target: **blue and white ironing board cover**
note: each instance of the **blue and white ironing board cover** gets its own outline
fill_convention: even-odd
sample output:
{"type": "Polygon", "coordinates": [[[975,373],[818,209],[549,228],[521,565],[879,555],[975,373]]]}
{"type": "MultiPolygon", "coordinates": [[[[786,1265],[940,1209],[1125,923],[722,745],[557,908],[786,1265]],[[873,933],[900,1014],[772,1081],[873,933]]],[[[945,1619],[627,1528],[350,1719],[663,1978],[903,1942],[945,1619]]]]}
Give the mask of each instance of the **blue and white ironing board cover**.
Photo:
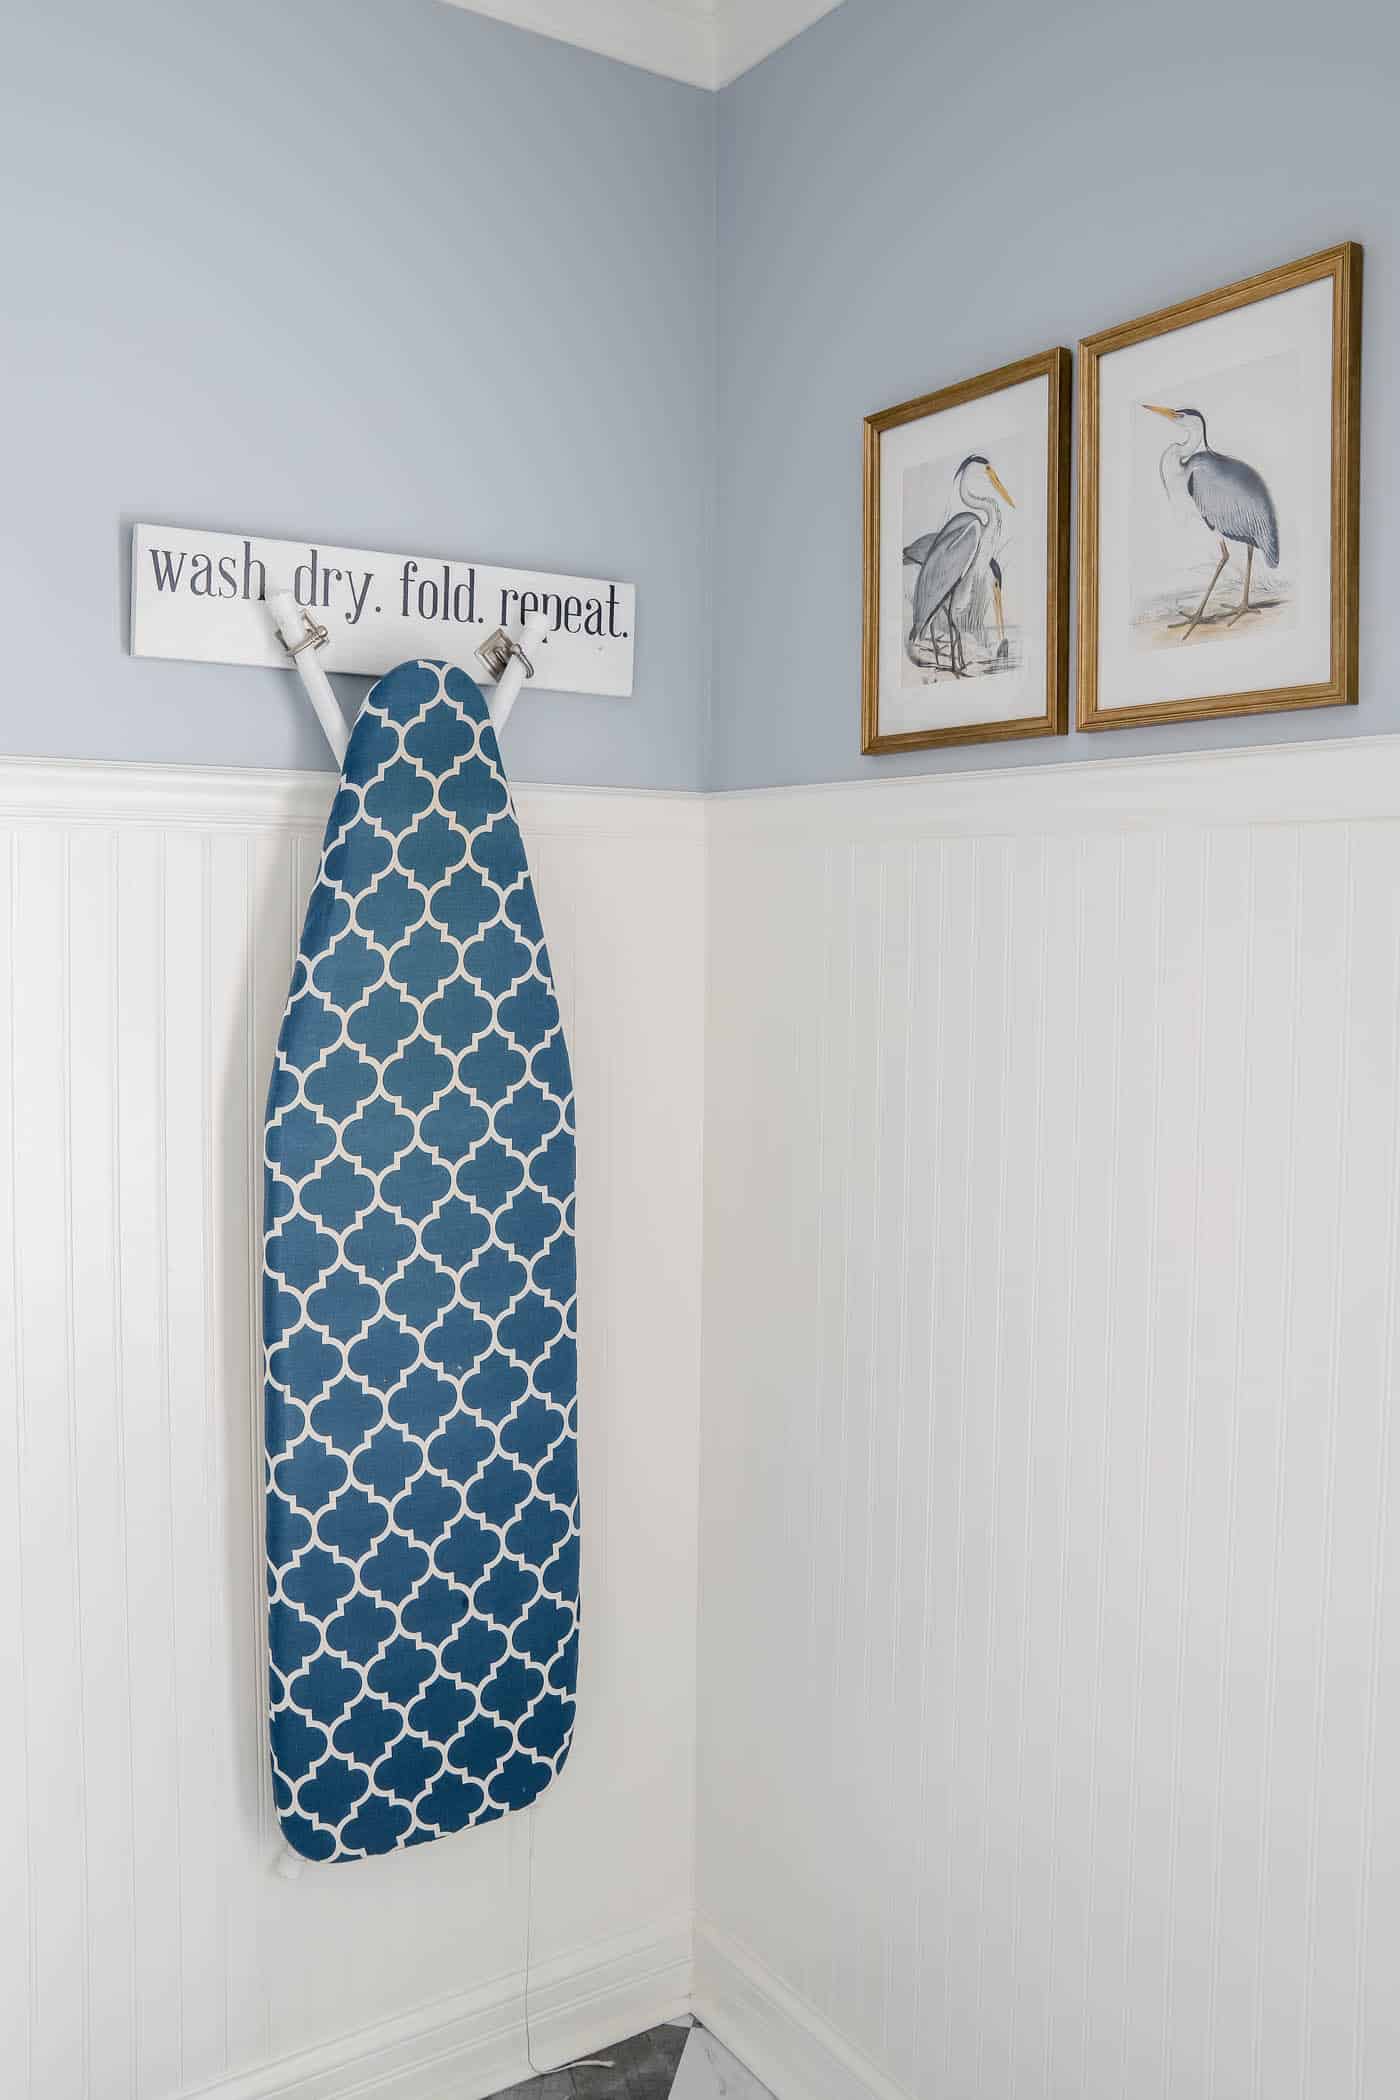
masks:
{"type": "Polygon", "coordinates": [[[577,1672],[578,1590],[573,1098],[569,1061],[530,875],[485,703],[470,677],[441,663],[407,662],[378,681],[363,705],[351,737],[298,953],[270,1088],[266,1123],[264,1307],[271,1740],[276,1808],[288,1844],[310,1859],[342,1861],[424,1842],[530,1804],[564,1765],[571,1737],[577,1672]]]}

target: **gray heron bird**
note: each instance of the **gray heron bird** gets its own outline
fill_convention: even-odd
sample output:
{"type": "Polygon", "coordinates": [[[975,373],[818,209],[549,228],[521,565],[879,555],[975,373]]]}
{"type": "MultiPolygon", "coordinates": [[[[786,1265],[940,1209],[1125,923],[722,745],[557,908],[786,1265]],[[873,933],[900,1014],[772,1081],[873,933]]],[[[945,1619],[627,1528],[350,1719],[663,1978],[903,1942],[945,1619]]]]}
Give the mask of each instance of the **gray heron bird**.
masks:
{"type": "MultiPolygon", "coordinates": [[[[950,668],[956,676],[966,675],[966,657],[958,616],[966,612],[980,569],[994,566],[994,551],[1000,539],[1001,517],[998,496],[1014,509],[1015,502],[985,455],[968,455],[953,476],[959,507],[936,533],[922,535],[903,550],[905,562],[917,565],[912,619],[907,645],[911,658],[920,639],[929,638],[938,668],[938,640],[933,624],[941,611],[946,621],[950,668]]],[[[1000,573],[998,568],[991,579],[1000,624],[1000,573]]]]}
{"type": "Polygon", "coordinates": [[[1199,410],[1142,403],[1148,411],[1173,420],[1184,433],[1181,443],[1167,447],[1159,464],[1163,485],[1171,495],[1173,483],[1184,488],[1199,515],[1219,540],[1220,557],[1208,588],[1181,638],[1187,640],[1201,620],[1229,556],[1231,542],[1246,548],[1243,596],[1229,626],[1256,608],[1250,601],[1252,565],[1256,550],[1271,569],[1279,560],[1279,528],[1273,499],[1263,477],[1248,463],[1209,448],[1205,418],[1199,410]]]}
{"type": "MultiPolygon", "coordinates": [[[[996,661],[1005,661],[1009,655],[1009,644],[1006,636],[1004,606],[1004,578],[1000,562],[994,554],[989,554],[986,565],[990,584],[993,610],[998,638],[996,661]]],[[[903,562],[917,569],[921,567],[937,536],[932,533],[921,536],[903,549],[903,562]]]]}

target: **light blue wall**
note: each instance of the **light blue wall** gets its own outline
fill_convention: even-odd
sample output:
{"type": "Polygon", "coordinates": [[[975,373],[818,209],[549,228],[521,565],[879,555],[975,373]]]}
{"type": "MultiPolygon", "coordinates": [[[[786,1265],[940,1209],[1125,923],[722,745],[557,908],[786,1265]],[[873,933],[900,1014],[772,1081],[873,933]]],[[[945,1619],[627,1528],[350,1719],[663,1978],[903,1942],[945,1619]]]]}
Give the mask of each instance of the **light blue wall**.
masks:
{"type": "Polygon", "coordinates": [[[330,762],[294,679],[278,671],[135,661],[125,654],[127,526],[133,517],[624,577],[640,585],[636,696],[630,701],[528,696],[508,729],[506,759],[519,778],[692,786],[702,778],[713,425],[714,98],[427,0],[9,0],[0,69],[0,366],[5,386],[0,518],[0,611],[5,641],[0,752],[275,766],[330,762]]]}
{"type": "Polygon", "coordinates": [[[276,671],[142,662],[125,655],[127,525],[134,517],[622,576],[640,585],[636,696],[631,702],[530,695],[508,730],[507,759],[518,778],[652,785],[751,785],[1400,730],[1400,607],[1385,581],[1400,551],[1386,480],[1396,452],[1394,218],[1400,203],[1400,16],[1361,0],[1278,0],[1267,16],[1186,0],[1170,11],[1037,1],[851,0],[716,98],[428,0],[64,0],[10,0],[0,83],[0,367],[7,381],[0,577],[7,660],[0,696],[0,751],[276,766],[329,762],[291,678],[276,671]],[[1349,235],[1367,244],[1362,707],[873,760],[859,755],[859,426],[869,410],[1349,235]]]}
{"type": "Polygon", "coordinates": [[[1400,13],[1367,0],[1278,0],[1264,9],[1182,0],[1167,8],[1091,1],[851,0],[723,94],[719,142],[720,426],[716,651],[710,777],[715,785],[747,785],[1126,756],[1135,753],[1400,730],[1400,523],[1391,482],[1400,444],[1395,224],[1400,205],[1400,13]],[[1366,244],[1361,706],[871,760],[859,755],[860,435],[865,413],[1215,285],[1350,236],[1366,244]]]}

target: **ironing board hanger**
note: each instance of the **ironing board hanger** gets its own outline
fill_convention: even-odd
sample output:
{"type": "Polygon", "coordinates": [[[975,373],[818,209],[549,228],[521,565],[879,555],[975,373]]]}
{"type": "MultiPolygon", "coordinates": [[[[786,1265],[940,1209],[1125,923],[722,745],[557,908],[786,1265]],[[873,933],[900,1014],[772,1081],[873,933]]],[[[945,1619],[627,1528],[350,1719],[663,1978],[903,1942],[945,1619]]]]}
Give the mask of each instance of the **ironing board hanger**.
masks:
{"type": "MultiPolygon", "coordinates": [[[[343,763],[350,732],[317,653],[329,641],[329,631],[299,605],[291,591],[283,589],[268,593],[267,604],[280,637],[299,676],[338,764],[343,763]]],[[[523,647],[502,626],[475,650],[488,675],[497,681],[487,697],[487,709],[497,734],[503,729],[524,681],[534,676],[533,663],[523,647]]],[[[542,639],[548,626],[544,614],[536,612],[525,617],[523,633],[532,647],[542,639]]]]}

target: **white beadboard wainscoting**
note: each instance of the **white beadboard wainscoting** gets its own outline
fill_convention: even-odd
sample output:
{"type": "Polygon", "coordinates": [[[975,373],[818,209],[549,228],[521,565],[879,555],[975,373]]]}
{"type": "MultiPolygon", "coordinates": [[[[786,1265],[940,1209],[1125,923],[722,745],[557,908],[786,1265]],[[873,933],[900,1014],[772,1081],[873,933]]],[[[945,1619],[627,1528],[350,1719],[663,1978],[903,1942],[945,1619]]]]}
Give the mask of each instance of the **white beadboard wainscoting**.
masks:
{"type": "Polygon", "coordinates": [[[518,798],[564,1004],[578,1090],[584,1630],[578,1733],[568,1770],[535,1812],[394,1857],[278,1878],[265,1746],[257,1280],[261,1118],[270,1057],[331,788],[329,777],[0,762],[0,880],[8,1011],[0,1031],[8,1199],[0,1207],[0,1299],[8,1367],[0,1416],[0,1799],[0,2088],[21,2100],[341,2100],[426,2100],[485,2092],[525,2075],[524,1982],[530,1944],[532,2053],[543,2065],[645,2025],[688,2004],[692,1871],[703,1011],[703,812],[690,797],[524,789],[518,798]]]}
{"type": "Polygon", "coordinates": [[[256,1273],[262,1090],[331,783],[322,777],[0,762],[0,879],[10,1005],[0,1042],[10,1201],[0,1205],[0,1303],[11,1368],[0,1423],[0,1791],[11,1807],[0,1846],[0,2088],[26,2100],[469,2100],[523,2075],[527,1940],[533,2060],[549,2064],[692,2004],[785,2100],[1390,2099],[1400,2082],[1400,1604],[1395,1511],[1400,1219],[1400,740],[712,797],[527,789],[518,795],[568,1020],[579,1092],[585,1632],[577,1750],[537,1813],[387,1859],[279,1879],[264,1753],[256,1273]],[[693,1886],[698,1594],[698,1900],[693,1886]]]}
{"type": "Polygon", "coordinates": [[[785,2099],[1198,2100],[1389,2100],[1400,2087],[1400,1514],[1396,1508],[1397,1309],[1400,1304],[1400,739],[718,798],[709,807],[709,938],[696,2010],[785,2099]]]}

